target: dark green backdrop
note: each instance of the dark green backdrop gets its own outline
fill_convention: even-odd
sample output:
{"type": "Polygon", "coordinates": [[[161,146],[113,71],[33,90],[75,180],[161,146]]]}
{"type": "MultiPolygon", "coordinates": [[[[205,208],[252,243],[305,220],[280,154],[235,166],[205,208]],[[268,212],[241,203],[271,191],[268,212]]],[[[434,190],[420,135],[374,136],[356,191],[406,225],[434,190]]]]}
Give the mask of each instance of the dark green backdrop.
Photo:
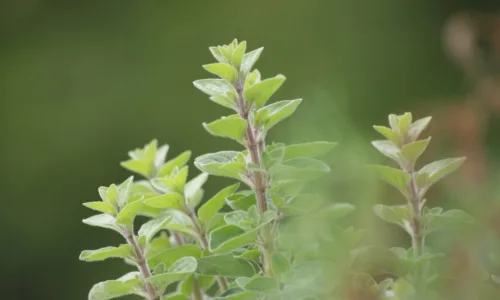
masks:
{"type": "MultiPolygon", "coordinates": [[[[192,80],[208,76],[200,66],[212,61],[207,46],[229,42],[234,38],[247,40],[250,48],[266,47],[258,66],[265,77],[283,72],[289,79],[277,96],[283,99],[303,97],[307,112],[297,114],[309,120],[316,109],[323,117],[318,123],[330,121],[328,111],[335,109],[339,90],[354,126],[369,130],[372,123],[382,122],[388,113],[415,109],[431,99],[451,97],[463,94],[463,75],[447,58],[441,48],[441,26],[450,13],[467,7],[488,11],[495,10],[494,1],[311,0],[198,1],[178,0],[152,1],[77,1],[5,0],[0,2],[0,220],[1,227],[0,252],[0,299],[86,300],[87,291],[94,282],[118,276],[125,267],[120,261],[110,261],[100,264],[83,263],[78,260],[79,250],[96,248],[120,242],[119,237],[110,232],[84,226],[80,220],[90,214],[80,203],[98,200],[97,186],[121,181],[128,175],[117,163],[126,158],[126,152],[157,137],[161,143],[169,143],[173,154],[191,148],[195,155],[236,146],[231,142],[210,137],[201,126],[202,121],[210,121],[227,112],[214,104],[192,86],[192,80]],[[323,96],[316,99],[318,88],[323,96]]],[[[220,180],[211,179],[208,190],[209,194],[220,184],[220,180]]],[[[324,132],[324,139],[335,139],[334,133],[324,132]]],[[[284,124],[280,131],[290,137],[284,124]]]]}

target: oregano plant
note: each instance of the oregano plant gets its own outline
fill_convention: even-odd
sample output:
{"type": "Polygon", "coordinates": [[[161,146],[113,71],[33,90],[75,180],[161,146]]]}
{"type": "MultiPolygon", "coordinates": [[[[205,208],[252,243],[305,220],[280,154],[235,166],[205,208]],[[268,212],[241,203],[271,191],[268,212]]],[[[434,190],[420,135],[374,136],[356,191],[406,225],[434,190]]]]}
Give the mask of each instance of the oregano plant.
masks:
{"type": "MultiPolygon", "coordinates": [[[[266,299],[283,298],[286,291],[286,282],[294,282],[302,277],[304,269],[296,266],[300,259],[279,243],[280,221],[299,215],[310,195],[300,193],[307,180],[314,179],[329,171],[329,166],[316,158],[329,152],[336,143],[321,142],[287,145],[280,143],[266,144],[265,138],[270,129],[293,113],[302,99],[279,101],[268,105],[268,100],[285,81],[282,75],[262,80],[259,71],[253,68],[263,49],[246,52],[246,42],[235,41],[227,45],[209,48],[217,62],[203,67],[220,78],[195,81],[194,85],[209,95],[212,101],[233,110],[234,114],[203,125],[208,132],[214,135],[233,139],[245,148],[241,151],[225,151],[199,156],[194,163],[203,172],[189,180],[188,164],[191,154],[188,150],[167,161],[168,145],[159,146],[155,139],[143,147],[129,152],[129,159],[120,164],[141,178],[130,177],[122,183],[99,188],[100,201],[88,202],[83,205],[101,213],[83,220],[85,224],[114,230],[124,238],[124,244],[93,250],[84,250],[79,259],[86,261],[100,261],[110,258],[120,258],[136,269],[118,278],[95,284],[89,292],[89,300],[104,300],[134,294],[148,300],[165,299],[266,299]],[[240,182],[224,188],[205,201],[203,187],[209,175],[235,178],[247,187],[239,191],[240,182]],[[136,216],[146,217],[149,219],[137,227],[136,216]]],[[[346,211],[345,207],[338,206],[330,211],[346,211]]]]}
{"type": "MultiPolygon", "coordinates": [[[[285,220],[304,213],[308,204],[312,204],[318,195],[302,192],[308,180],[314,179],[330,170],[326,164],[316,158],[329,152],[337,144],[329,142],[310,142],[302,144],[286,145],[282,143],[266,143],[266,138],[273,127],[294,113],[302,99],[286,100],[269,103],[271,97],[285,81],[285,77],[281,75],[263,79],[259,71],[253,68],[264,48],[247,52],[245,41],[238,43],[235,39],[231,44],[209,48],[217,62],[202,67],[219,78],[196,80],[193,85],[210,96],[210,100],[231,110],[232,114],[203,125],[211,135],[233,139],[243,147],[242,151],[227,150],[203,155],[195,159],[195,165],[201,170],[212,175],[233,178],[243,183],[247,188],[228,197],[227,202],[233,211],[224,214],[225,225],[210,232],[210,246],[216,250],[224,246],[223,252],[230,253],[241,251],[255,253],[254,261],[259,269],[253,277],[236,277],[229,290],[220,295],[232,299],[291,299],[293,290],[297,287],[293,280],[304,275],[295,265],[300,261],[294,252],[280,243],[280,223],[285,220]]],[[[345,207],[336,206],[329,209],[332,214],[339,211],[346,211],[345,207]]],[[[296,299],[307,299],[309,295],[296,299]]]]}
{"type": "Polygon", "coordinates": [[[432,120],[428,117],[413,121],[411,112],[400,115],[389,114],[389,127],[381,126],[374,126],[375,130],[384,136],[386,140],[373,141],[372,145],[381,153],[395,162],[398,167],[391,167],[380,165],[369,166],[376,176],[393,186],[401,193],[405,200],[404,204],[391,206],[379,204],[374,207],[375,213],[385,221],[399,226],[411,236],[411,247],[407,249],[399,247],[389,249],[396,257],[398,278],[386,294],[389,299],[405,300],[414,299],[439,299],[435,291],[430,288],[433,282],[440,279],[440,270],[434,264],[435,259],[440,257],[441,253],[434,253],[431,248],[426,246],[426,238],[432,233],[445,227],[454,222],[462,222],[469,223],[474,220],[466,213],[457,209],[445,211],[440,207],[428,207],[425,196],[430,187],[449,174],[457,170],[464,161],[464,157],[444,159],[432,162],[417,170],[417,161],[427,148],[431,138],[420,139],[421,134],[432,120]]]}

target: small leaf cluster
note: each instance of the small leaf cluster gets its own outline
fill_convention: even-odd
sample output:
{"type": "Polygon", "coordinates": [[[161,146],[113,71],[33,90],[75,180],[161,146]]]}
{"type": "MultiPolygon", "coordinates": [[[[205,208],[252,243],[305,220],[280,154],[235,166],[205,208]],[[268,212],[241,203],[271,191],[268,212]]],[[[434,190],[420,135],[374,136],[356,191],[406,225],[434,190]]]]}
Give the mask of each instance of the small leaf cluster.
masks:
{"type": "Polygon", "coordinates": [[[397,247],[390,249],[396,262],[398,279],[388,290],[388,294],[392,295],[389,299],[416,299],[423,296],[432,297],[427,287],[439,278],[438,270],[432,266],[436,259],[442,257],[442,254],[434,253],[425,245],[426,237],[433,232],[447,228],[458,223],[473,223],[472,217],[463,211],[455,209],[445,211],[440,207],[429,208],[426,204],[425,196],[430,187],[444,177],[458,169],[465,159],[464,157],[450,158],[429,163],[417,170],[416,166],[419,158],[427,148],[431,138],[419,139],[421,134],[430,123],[432,117],[428,117],[413,121],[411,112],[400,115],[389,114],[389,127],[383,126],[374,126],[374,129],[387,139],[374,141],[371,144],[381,153],[396,163],[397,167],[374,165],[369,167],[377,177],[396,188],[406,199],[405,204],[391,206],[380,204],[374,205],[374,211],[380,218],[389,223],[397,225],[403,229],[410,235],[412,242],[412,248],[406,249],[397,247]]]}

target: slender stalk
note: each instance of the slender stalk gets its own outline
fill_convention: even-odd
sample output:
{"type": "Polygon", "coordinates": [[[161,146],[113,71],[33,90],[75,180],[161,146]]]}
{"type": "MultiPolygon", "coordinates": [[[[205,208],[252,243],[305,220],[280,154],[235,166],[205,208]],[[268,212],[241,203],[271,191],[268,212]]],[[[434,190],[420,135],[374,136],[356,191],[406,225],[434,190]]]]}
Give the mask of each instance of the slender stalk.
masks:
{"type": "MultiPolygon", "coordinates": [[[[124,235],[127,241],[133,248],[134,254],[138,264],[138,268],[143,279],[146,279],[152,276],[152,275],[147,265],[145,257],[143,252],[140,248],[137,242],[133,233],[128,231],[126,231],[124,235]]],[[[145,284],[145,288],[148,295],[148,300],[156,300],[158,297],[154,288],[150,283],[146,282],[145,284]]]]}
{"type": "MultiPolygon", "coordinates": [[[[203,293],[199,285],[197,278],[193,278],[193,291],[192,293],[193,299],[198,300],[203,300],[203,293]]],[[[179,246],[181,246],[185,244],[185,242],[181,235],[176,234],[178,233],[171,232],[179,246]]]]}
{"type": "Polygon", "coordinates": [[[421,230],[421,206],[422,200],[418,192],[417,188],[414,173],[414,169],[409,173],[411,177],[410,186],[410,193],[411,197],[410,202],[412,209],[412,218],[411,222],[412,232],[412,245],[414,253],[414,257],[416,258],[420,257],[423,251],[424,243],[424,239],[421,230]]]}
{"type": "MultiPolygon", "coordinates": [[[[238,95],[238,106],[240,117],[248,122],[246,137],[245,137],[247,149],[250,155],[251,161],[254,164],[261,167],[261,156],[264,149],[265,142],[264,142],[263,138],[259,141],[255,138],[258,134],[257,130],[249,121],[249,115],[243,94],[243,88],[241,82],[238,82],[235,87],[238,95]]],[[[258,171],[252,171],[253,179],[253,189],[256,196],[257,206],[261,214],[268,210],[267,198],[266,193],[267,185],[265,182],[262,172],[258,171]]],[[[270,257],[272,249],[273,238],[269,226],[264,226],[261,231],[261,236],[263,240],[263,265],[264,273],[270,275],[271,270],[270,263],[270,257]]]]}
{"type": "Polygon", "coordinates": [[[193,300],[203,300],[203,298],[204,298],[200,288],[199,283],[197,279],[198,278],[194,278],[193,283],[193,290],[192,297],[193,295],[193,300]]]}
{"type": "MultiPolygon", "coordinates": [[[[209,247],[208,241],[206,237],[206,236],[202,230],[200,225],[196,218],[194,211],[190,210],[189,211],[188,216],[190,217],[201,244],[204,249],[208,249],[209,247]]],[[[216,279],[218,283],[219,287],[221,291],[222,292],[226,291],[229,287],[229,284],[226,278],[222,276],[217,276],[216,279]]],[[[196,278],[195,280],[196,284],[198,284],[196,278]]],[[[196,285],[195,288],[196,290],[196,285]]]]}

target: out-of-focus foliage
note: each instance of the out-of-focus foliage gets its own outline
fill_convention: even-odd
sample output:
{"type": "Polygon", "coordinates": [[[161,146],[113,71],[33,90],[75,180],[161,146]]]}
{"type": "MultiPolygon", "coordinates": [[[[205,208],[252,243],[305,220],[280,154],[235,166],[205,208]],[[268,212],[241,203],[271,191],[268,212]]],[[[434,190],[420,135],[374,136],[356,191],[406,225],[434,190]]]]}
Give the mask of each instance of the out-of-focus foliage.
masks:
{"type": "MultiPolygon", "coordinates": [[[[423,160],[430,161],[439,157],[467,155],[468,159],[459,175],[472,174],[464,184],[458,175],[440,183],[429,192],[430,205],[462,209],[471,213],[480,224],[486,224],[490,230],[461,232],[461,240],[451,239],[454,235],[436,233],[428,239],[440,252],[452,247],[458,270],[472,257],[480,259],[491,274],[500,274],[500,265],[495,253],[500,253],[497,156],[500,127],[495,109],[462,105],[473,87],[464,84],[464,71],[447,58],[442,46],[442,26],[451,14],[459,10],[480,10],[493,13],[499,4],[492,0],[468,1],[395,1],[260,0],[244,3],[237,1],[159,1],[155,2],[22,0],[0,2],[0,167],[3,206],[0,221],[3,226],[0,271],[4,284],[2,292],[5,297],[16,299],[83,299],[94,282],[117,277],[127,269],[117,260],[106,261],[103,265],[83,264],[74,258],[82,248],[98,248],[108,244],[120,245],[121,240],[110,231],[99,233],[78,221],[89,213],[80,203],[98,200],[90,187],[123,180],[128,174],[113,162],[123,159],[123,152],[155,137],[172,145],[172,158],[185,149],[193,149],[193,155],[238,147],[233,141],[209,137],[199,125],[205,121],[218,118],[224,109],[205,100],[191,85],[191,81],[204,75],[198,64],[209,60],[206,45],[224,42],[236,36],[243,37],[256,45],[266,45],[266,51],[260,59],[260,69],[265,75],[277,69],[288,76],[287,89],[276,93],[282,99],[293,99],[300,95],[304,99],[293,123],[286,121],[269,136],[270,141],[299,143],[310,140],[335,140],[340,145],[328,164],[332,166],[331,175],[317,182],[334,201],[357,204],[356,214],[347,223],[366,231],[365,236],[376,243],[395,246],[408,241],[403,231],[374,219],[371,207],[374,203],[398,204],[399,196],[367,179],[365,165],[379,159],[367,142],[377,137],[370,129],[371,124],[381,124],[389,112],[413,111],[415,116],[435,116],[430,128],[434,140],[423,160]],[[486,177],[474,175],[481,165],[486,165],[486,177]],[[464,138],[471,127],[477,129],[472,140],[464,138]],[[449,127],[447,121],[456,125],[452,130],[440,131],[441,125],[449,127]],[[438,117],[433,109],[444,106],[438,117]],[[473,120],[480,120],[478,124],[459,120],[473,120]],[[447,153],[462,148],[459,154],[447,153]],[[464,137],[457,142],[451,138],[464,137]]],[[[230,183],[226,180],[213,178],[206,186],[207,195],[230,183]]],[[[467,297],[466,285],[449,286],[458,296],[467,297]]],[[[482,30],[488,32],[489,24],[480,22],[482,30]]]]}

